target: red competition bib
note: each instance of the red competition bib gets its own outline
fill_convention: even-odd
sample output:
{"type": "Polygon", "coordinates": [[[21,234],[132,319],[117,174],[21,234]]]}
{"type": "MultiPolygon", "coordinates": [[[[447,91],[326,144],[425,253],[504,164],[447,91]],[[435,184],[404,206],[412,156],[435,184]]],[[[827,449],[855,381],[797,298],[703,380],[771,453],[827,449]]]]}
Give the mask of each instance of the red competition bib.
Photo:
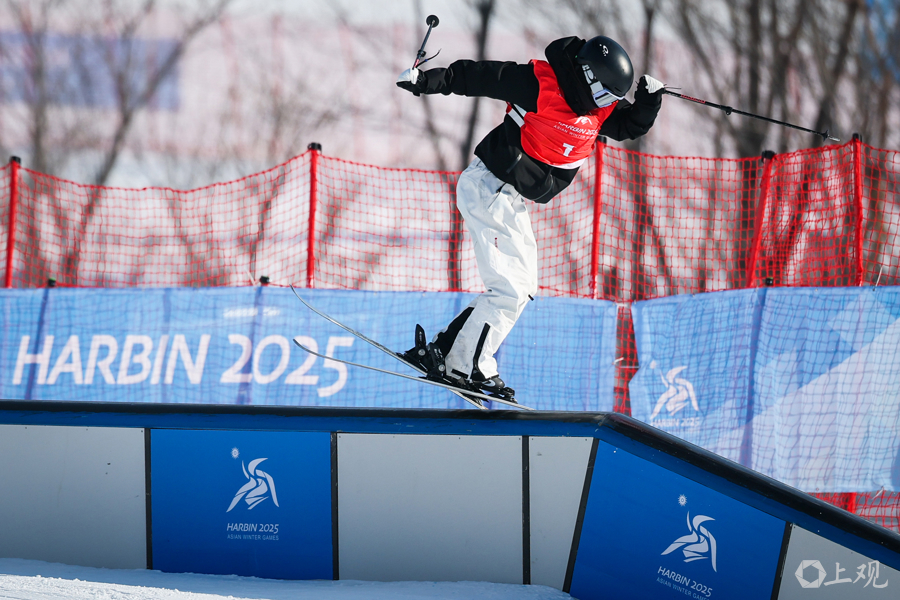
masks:
{"type": "Polygon", "coordinates": [[[551,166],[570,169],[579,167],[589,156],[601,126],[614,109],[616,102],[604,108],[598,108],[581,117],[573,112],[565,100],[552,67],[545,61],[533,60],[534,71],[539,83],[539,93],[536,112],[526,112],[517,105],[508,105],[507,113],[521,128],[522,148],[529,156],[551,166]]]}

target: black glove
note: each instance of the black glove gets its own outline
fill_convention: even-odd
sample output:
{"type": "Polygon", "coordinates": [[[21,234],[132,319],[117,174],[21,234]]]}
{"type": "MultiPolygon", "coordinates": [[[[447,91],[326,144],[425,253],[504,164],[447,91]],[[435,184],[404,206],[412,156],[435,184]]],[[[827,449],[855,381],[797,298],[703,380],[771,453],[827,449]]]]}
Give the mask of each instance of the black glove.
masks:
{"type": "Polygon", "coordinates": [[[658,80],[648,75],[643,75],[640,79],[634,95],[635,102],[650,106],[660,106],[663,94],[664,85],[658,80]]]}
{"type": "Polygon", "coordinates": [[[398,78],[396,85],[401,88],[411,92],[417,97],[427,89],[427,79],[423,72],[416,68],[411,68],[403,72],[398,78]]]}

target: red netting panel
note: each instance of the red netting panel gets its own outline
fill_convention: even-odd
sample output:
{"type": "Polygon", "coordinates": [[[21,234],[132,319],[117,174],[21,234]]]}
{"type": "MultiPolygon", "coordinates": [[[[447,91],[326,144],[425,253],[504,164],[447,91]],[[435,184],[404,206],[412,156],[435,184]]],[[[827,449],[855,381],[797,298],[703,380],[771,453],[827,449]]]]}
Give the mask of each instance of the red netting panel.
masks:
{"type": "MultiPolygon", "coordinates": [[[[798,152],[767,159],[722,160],[650,156],[601,145],[569,188],[549,205],[528,204],[539,246],[539,281],[543,295],[607,298],[622,301],[762,285],[769,276],[776,285],[815,285],[896,284],[900,278],[900,207],[897,200],[898,152],[873,149],[856,141],[843,146],[798,152]],[[594,211],[599,197],[600,216],[595,240],[594,211]]],[[[265,274],[277,283],[307,283],[311,152],[274,169],[233,182],[190,191],[159,189],[131,190],[82,186],[21,168],[14,285],[24,287],[43,285],[52,276],[65,285],[98,286],[159,285],[242,285],[265,274]]],[[[318,157],[313,285],[353,289],[478,291],[482,289],[467,234],[454,205],[457,174],[380,168],[318,157]]],[[[1,235],[7,235],[10,166],[0,172],[0,194],[4,200],[1,235]]]]}
{"type": "Polygon", "coordinates": [[[860,493],[855,494],[855,501],[854,512],[858,515],[895,532],[900,533],[900,492],[889,492],[882,490],[878,492],[860,493]]]}
{"type": "Polygon", "coordinates": [[[390,169],[320,157],[317,172],[317,199],[315,223],[315,260],[314,287],[325,288],[404,291],[409,290],[432,291],[469,290],[477,279],[470,243],[462,241],[461,221],[457,221],[454,228],[456,173],[390,169]]]}
{"type": "Polygon", "coordinates": [[[639,300],[676,294],[723,290],[742,287],[745,277],[745,263],[753,229],[753,213],[761,172],[758,159],[720,160],[696,158],[659,157],[607,147],[603,151],[600,267],[601,297],[621,301],[639,300]]]}
{"type": "Polygon", "coordinates": [[[8,236],[10,197],[10,174],[11,166],[7,164],[0,168],[0,258],[0,285],[4,284],[6,277],[8,236]]]}
{"type": "Polygon", "coordinates": [[[276,281],[290,282],[305,278],[309,185],[309,153],[268,171],[239,180],[190,191],[153,188],[139,190],[88,186],[65,181],[25,169],[21,170],[16,226],[15,287],[41,287],[52,276],[62,285],[87,287],[247,285],[264,274],[276,281]]]}
{"type": "MultiPolygon", "coordinates": [[[[479,275],[469,234],[455,206],[458,173],[389,169],[321,157],[317,168],[316,241],[314,286],[325,288],[404,291],[409,290],[482,292],[484,288],[479,275]]],[[[549,205],[527,204],[538,246],[541,295],[589,297],[593,180],[590,164],[566,191],[549,205]]]]}
{"type": "Polygon", "coordinates": [[[770,163],[770,175],[766,180],[763,221],[758,235],[754,274],[754,283],[760,286],[768,276],[776,286],[840,286],[855,285],[858,273],[856,241],[857,225],[859,213],[854,195],[854,168],[852,144],[775,156],[770,163]]]}
{"type": "Polygon", "coordinates": [[[877,492],[857,493],[815,493],[811,495],[866,519],[900,534],[900,492],[889,492],[882,490],[877,492]]]}
{"type": "MultiPolygon", "coordinates": [[[[316,244],[315,287],[374,290],[483,291],[469,234],[456,209],[456,184],[459,173],[387,169],[322,157],[317,171],[316,244]]],[[[528,209],[537,240],[541,294],[551,296],[588,296],[590,287],[591,224],[593,219],[593,167],[589,164],[566,191],[549,205],[529,203],[528,209]]]]}
{"type": "Polygon", "coordinates": [[[900,152],[876,149],[862,144],[860,162],[861,187],[864,223],[863,260],[864,275],[863,283],[871,285],[900,285],[900,152]]]}
{"type": "Polygon", "coordinates": [[[536,239],[538,251],[538,273],[539,293],[544,296],[591,297],[591,277],[594,203],[597,160],[594,154],[580,170],[572,184],[548,204],[539,204],[526,201],[536,239]]]}

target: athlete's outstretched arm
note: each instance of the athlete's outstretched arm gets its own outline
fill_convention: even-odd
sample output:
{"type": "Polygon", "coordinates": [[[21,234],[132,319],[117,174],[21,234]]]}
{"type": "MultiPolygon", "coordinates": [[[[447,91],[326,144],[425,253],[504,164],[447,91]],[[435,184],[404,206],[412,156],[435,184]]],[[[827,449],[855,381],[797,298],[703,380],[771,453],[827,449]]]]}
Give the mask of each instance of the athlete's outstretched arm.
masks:
{"type": "Polygon", "coordinates": [[[454,94],[472,97],[481,96],[517,104],[528,111],[536,111],[539,85],[532,65],[512,62],[459,60],[452,63],[446,68],[431,69],[424,72],[425,84],[422,94],[454,94]]]}

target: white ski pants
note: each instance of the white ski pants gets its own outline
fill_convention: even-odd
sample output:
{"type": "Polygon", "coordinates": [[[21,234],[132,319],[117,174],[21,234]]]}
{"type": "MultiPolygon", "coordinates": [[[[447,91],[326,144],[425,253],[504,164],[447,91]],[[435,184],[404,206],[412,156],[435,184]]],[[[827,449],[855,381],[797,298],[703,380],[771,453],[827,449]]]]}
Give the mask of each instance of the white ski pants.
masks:
{"type": "Polygon", "coordinates": [[[462,327],[445,359],[448,374],[455,370],[469,377],[476,366],[485,377],[489,378],[498,374],[495,353],[514,325],[528,302],[537,293],[537,248],[525,201],[512,185],[505,184],[490,172],[477,157],[461,175],[457,185],[457,204],[473,242],[478,269],[486,290],[470,303],[472,311],[462,327]]]}

